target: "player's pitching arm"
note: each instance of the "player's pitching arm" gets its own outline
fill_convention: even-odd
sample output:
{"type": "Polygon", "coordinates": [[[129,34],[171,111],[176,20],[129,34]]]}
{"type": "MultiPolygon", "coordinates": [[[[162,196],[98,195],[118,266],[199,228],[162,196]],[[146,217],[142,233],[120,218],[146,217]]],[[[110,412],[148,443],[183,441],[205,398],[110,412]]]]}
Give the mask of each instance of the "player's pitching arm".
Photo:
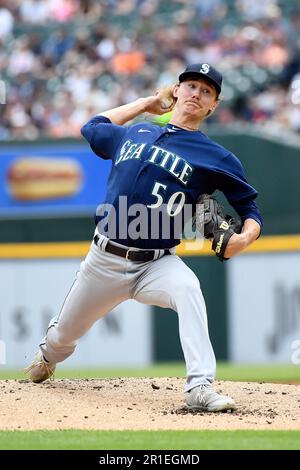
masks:
{"type": "Polygon", "coordinates": [[[245,220],[241,234],[236,234],[232,235],[229,241],[225,251],[225,257],[230,258],[244,250],[258,238],[260,234],[261,230],[261,225],[253,219],[249,218],[245,220]]]}
{"type": "Polygon", "coordinates": [[[173,86],[169,87],[165,87],[157,91],[156,94],[145,98],[140,98],[135,101],[101,113],[101,116],[107,117],[113,124],[122,125],[133,119],[143,113],[147,112],[152,114],[161,115],[172,110],[177,100],[173,96],[173,86]]]}

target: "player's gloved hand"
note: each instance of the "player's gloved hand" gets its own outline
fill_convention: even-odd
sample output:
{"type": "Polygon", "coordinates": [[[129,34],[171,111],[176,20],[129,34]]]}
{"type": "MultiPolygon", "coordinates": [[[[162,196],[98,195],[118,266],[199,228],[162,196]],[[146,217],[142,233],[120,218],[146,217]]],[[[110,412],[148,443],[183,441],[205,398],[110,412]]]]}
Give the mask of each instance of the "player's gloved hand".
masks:
{"type": "Polygon", "coordinates": [[[234,218],[228,214],[225,214],[222,206],[212,195],[204,194],[197,199],[196,218],[196,225],[199,232],[204,234],[204,237],[212,241],[212,247],[220,261],[229,260],[224,255],[230,238],[236,233],[240,233],[242,229],[242,222],[238,219],[234,218]]]}
{"type": "Polygon", "coordinates": [[[168,112],[172,111],[176,103],[177,99],[173,95],[174,85],[169,85],[171,86],[166,86],[156,91],[155,95],[147,98],[148,103],[145,111],[152,114],[161,115],[168,112]]]}

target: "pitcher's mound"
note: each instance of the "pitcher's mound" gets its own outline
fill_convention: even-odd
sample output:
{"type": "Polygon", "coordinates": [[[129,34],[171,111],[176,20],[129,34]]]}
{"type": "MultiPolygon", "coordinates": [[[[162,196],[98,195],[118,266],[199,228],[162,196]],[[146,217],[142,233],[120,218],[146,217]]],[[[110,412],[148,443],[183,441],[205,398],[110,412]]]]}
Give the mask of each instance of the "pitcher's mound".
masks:
{"type": "Polygon", "coordinates": [[[299,386],[294,385],[236,382],[216,382],[215,387],[219,391],[234,398],[238,409],[233,412],[221,413],[191,412],[185,407],[183,390],[184,386],[184,378],[116,378],[112,379],[61,380],[47,381],[41,384],[34,384],[26,380],[0,381],[1,396],[0,429],[23,430],[46,429],[91,429],[138,430],[171,429],[175,430],[202,429],[218,429],[222,430],[245,429],[300,429],[300,409],[299,386]]]}

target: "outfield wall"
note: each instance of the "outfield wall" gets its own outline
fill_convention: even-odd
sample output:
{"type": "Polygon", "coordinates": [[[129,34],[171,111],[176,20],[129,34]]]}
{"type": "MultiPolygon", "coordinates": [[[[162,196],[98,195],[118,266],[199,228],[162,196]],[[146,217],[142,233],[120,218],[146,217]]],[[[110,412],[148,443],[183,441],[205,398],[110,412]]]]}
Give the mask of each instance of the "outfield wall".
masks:
{"type": "MultiPolygon", "coordinates": [[[[300,272],[298,268],[300,260],[300,236],[263,236],[243,254],[227,263],[221,263],[211,254],[209,242],[199,251],[190,242],[181,244],[176,251],[198,276],[206,300],[211,339],[218,359],[230,359],[236,362],[291,362],[294,343],[300,339],[299,309],[300,305],[300,272]]],[[[0,318],[0,339],[6,343],[7,367],[21,366],[26,357],[31,354],[40,340],[50,318],[59,313],[62,304],[82,260],[89,247],[89,242],[0,244],[0,281],[2,288],[0,318]]],[[[153,308],[152,312],[148,307],[129,300],[113,311],[103,320],[95,325],[92,331],[82,340],[77,352],[65,365],[70,367],[105,366],[144,366],[154,361],[183,360],[179,341],[177,316],[172,310],[153,308]]]]}
{"type": "MultiPolygon", "coordinates": [[[[180,255],[198,276],[207,304],[211,339],[218,359],[233,359],[237,361],[278,361],[290,362],[293,340],[300,340],[299,321],[300,316],[299,285],[300,219],[297,189],[300,170],[299,148],[252,136],[216,134],[215,139],[236,153],[242,161],[251,182],[259,191],[258,203],[263,213],[265,224],[263,235],[254,246],[254,250],[223,264],[210,254],[207,244],[201,252],[180,249],[180,255]]],[[[86,145],[72,142],[2,145],[0,152],[0,179],[2,183],[0,197],[0,267],[2,288],[0,318],[0,341],[6,335],[16,338],[15,348],[21,330],[26,331],[26,318],[32,324],[39,326],[31,344],[37,340],[46,322],[46,315],[32,322],[33,298],[31,293],[22,318],[20,306],[26,296],[26,285],[19,288],[18,268],[27,258],[29,266],[26,276],[30,278],[30,264],[33,259],[47,266],[49,259],[58,260],[68,257],[74,260],[74,273],[86,251],[94,229],[93,211],[98,202],[108,174],[110,163],[94,157],[86,145]],[[48,204],[13,200],[7,188],[6,174],[9,162],[24,155],[41,156],[58,158],[75,156],[82,168],[83,176],[81,189],[70,198],[48,204]],[[97,181],[98,192],[89,193],[89,185],[95,185],[97,181]],[[13,304],[9,320],[7,316],[8,306],[13,304]],[[59,242],[66,242],[56,252],[59,242]]],[[[148,332],[142,338],[147,347],[140,365],[150,361],[177,360],[183,358],[179,342],[177,315],[165,309],[154,308],[152,314],[145,313],[148,319],[142,329],[148,332]]],[[[63,296],[62,291],[57,300],[51,297],[54,308],[47,308],[51,314],[58,310],[63,296]]],[[[45,276],[38,276],[42,285],[51,285],[50,272],[45,276]]],[[[65,286],[69,285],[71,277],[71,272],[66,277],[65,286]]],[[[56,295],[55,282],[53,278],[54,288],[51,296],[56,295]]],[[[134,344],[135,336],[127,340],[134,344]]],[[[132,364],[138,359],[132,357],[132,364]]],[[[95,349],[99,342],[95,339],[95,349]]],[[[91,354],[93,345],[87,354],[91,354]]]]}

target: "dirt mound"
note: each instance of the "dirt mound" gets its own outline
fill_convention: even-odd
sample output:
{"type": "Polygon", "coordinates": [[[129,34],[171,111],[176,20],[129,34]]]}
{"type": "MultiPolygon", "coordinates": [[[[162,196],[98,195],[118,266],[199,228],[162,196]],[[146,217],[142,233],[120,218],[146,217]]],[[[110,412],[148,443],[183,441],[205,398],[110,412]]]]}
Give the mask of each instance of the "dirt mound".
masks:
{"type": "Polygon", "coordinates": [[[219,413],[189,412],[185,406],[183,396],[184,378],[118,378],[113,379],[60,380],[48,381],[41,384],[34,384],[26,380],[8,380],[0,382],[1,407],[0,412],[0,429],[23,430],[46,429],[113,429],[117,430],[130,429],[134,430],[175,429],[231,429],[300,429],[300,410],[299,385],[232,382],[215,382],[216,389],[233,397],[237,405],[237,410],[233,412],[219,413]]]}

